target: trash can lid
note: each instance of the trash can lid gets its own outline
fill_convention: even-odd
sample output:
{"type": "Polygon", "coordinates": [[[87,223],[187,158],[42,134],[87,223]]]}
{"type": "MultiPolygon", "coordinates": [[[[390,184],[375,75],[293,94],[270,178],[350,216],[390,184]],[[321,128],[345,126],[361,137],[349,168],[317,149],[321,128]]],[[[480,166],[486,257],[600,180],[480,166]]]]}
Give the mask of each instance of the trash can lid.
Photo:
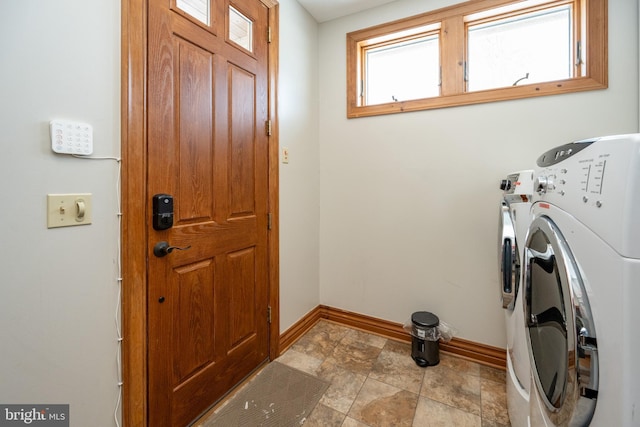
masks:
{"type": "Polygon", "coordinates": [[[424,311],[419,312],[412,313],[412,323],[417,326],[428,327],[435,327],[439,325],[439,318],[432,313],[424,311]]]}

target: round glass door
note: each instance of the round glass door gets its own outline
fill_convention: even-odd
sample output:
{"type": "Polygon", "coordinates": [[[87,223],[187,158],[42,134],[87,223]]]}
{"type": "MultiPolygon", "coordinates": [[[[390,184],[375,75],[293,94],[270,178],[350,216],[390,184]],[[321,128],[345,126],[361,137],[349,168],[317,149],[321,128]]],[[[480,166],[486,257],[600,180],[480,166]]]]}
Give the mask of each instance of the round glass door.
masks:
{"type": "Polygon", "coordinates": [[[530,340],[532,356],[535,361],[535,368],[538,382],[545,397],[547,404],[559,409],[563,402],[568,375],[567,368],[567,354],[569,345],[568,340],[566,307],[564,301],[564,294],[568,293],[568,289],[562,289],[567,280],[563,280],[564,273],[558,268],[558,259],[546,233],[539,228],[532,233],[527,248],[529,259],[528,271],[529,275],[526,302],[526,319],[530,340]]]}
{"type": "Polygon", "coordinates": [[[525,290],[525,317],[534,382],[549,418],[557,426],[571,426],[586,425],[584,420],[591,420],[597,395],[597,350],[594,327],[586,292],[574,258],[561,232],[549,218],[542,216],[532,221],[525,249],[526,259],[525,290]],[[585,399],[581,403],[587,410],[576,411],[579,399],[585,399]]]}

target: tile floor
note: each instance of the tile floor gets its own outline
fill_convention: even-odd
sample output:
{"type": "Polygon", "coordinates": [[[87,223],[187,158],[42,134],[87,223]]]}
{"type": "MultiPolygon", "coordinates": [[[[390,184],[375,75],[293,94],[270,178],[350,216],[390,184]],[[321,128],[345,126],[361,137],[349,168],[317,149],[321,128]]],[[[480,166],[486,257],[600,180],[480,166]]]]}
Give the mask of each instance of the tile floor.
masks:
{"type": "Polygon", "coordinates": [[[505,372],[452,356],[440,353],[440,363],[435,367],[419,368],[410,357],[410,344],[398,342],[322,320],[304,335],[276,360],[285,364],[324,379],[331,384],[305,423],[305,427],[388,427],[413,426],[418,427],[453,426],[496,427],[509,426],[505,390],[505,372]]]}

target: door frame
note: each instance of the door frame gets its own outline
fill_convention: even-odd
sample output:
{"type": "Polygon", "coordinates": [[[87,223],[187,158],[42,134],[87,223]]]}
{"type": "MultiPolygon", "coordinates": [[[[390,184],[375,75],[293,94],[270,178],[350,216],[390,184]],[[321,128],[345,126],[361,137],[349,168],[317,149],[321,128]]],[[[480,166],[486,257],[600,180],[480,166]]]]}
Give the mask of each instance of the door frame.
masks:
{"type": "MultiPolygon", "coordinates": [[[[122,244],[120,253],[122,266],[121,298],[122,338],[121,358],[122,362],[122,419],[124,427],[143,426],[148,425],[147,304],[147,247],[146,222],[150,216],[147,210],[146,178],[147,162],[147,115],[146,108],[147,86],[147,0],[121,0],[121,156],[122,160],[121,203],[121,234],[122,244]]],[[[271,216],[271,227],[267,237],[269,304],[271,308],[271,322],[269,330],[269,357],[272,361],[278,356],[280,343],[279,322],[279,135],[277,115],[279,5],[277,0],[260,0],[269,10],[269,26],[271,31],[268,70],[270,136],[268,144],[268,203],[271,216]]]]}

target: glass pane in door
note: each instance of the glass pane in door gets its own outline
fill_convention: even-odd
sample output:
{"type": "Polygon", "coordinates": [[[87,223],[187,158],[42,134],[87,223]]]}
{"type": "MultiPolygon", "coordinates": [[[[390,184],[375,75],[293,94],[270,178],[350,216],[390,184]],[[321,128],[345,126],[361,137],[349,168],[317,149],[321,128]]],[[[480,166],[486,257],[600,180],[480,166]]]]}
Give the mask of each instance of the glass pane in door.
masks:
{"type": "Polygon", "coordinates": [[[193,17],[206,25],[210,24],[209,20],[210,0],[176,0],[176,6],[193,17]]]}
{"type": "Polygon", "coordinates": [[[253,22],[233,7],[229,5],[229,39],[243,48],[251,52],[252,52],[252,36],[253,22]]]}

